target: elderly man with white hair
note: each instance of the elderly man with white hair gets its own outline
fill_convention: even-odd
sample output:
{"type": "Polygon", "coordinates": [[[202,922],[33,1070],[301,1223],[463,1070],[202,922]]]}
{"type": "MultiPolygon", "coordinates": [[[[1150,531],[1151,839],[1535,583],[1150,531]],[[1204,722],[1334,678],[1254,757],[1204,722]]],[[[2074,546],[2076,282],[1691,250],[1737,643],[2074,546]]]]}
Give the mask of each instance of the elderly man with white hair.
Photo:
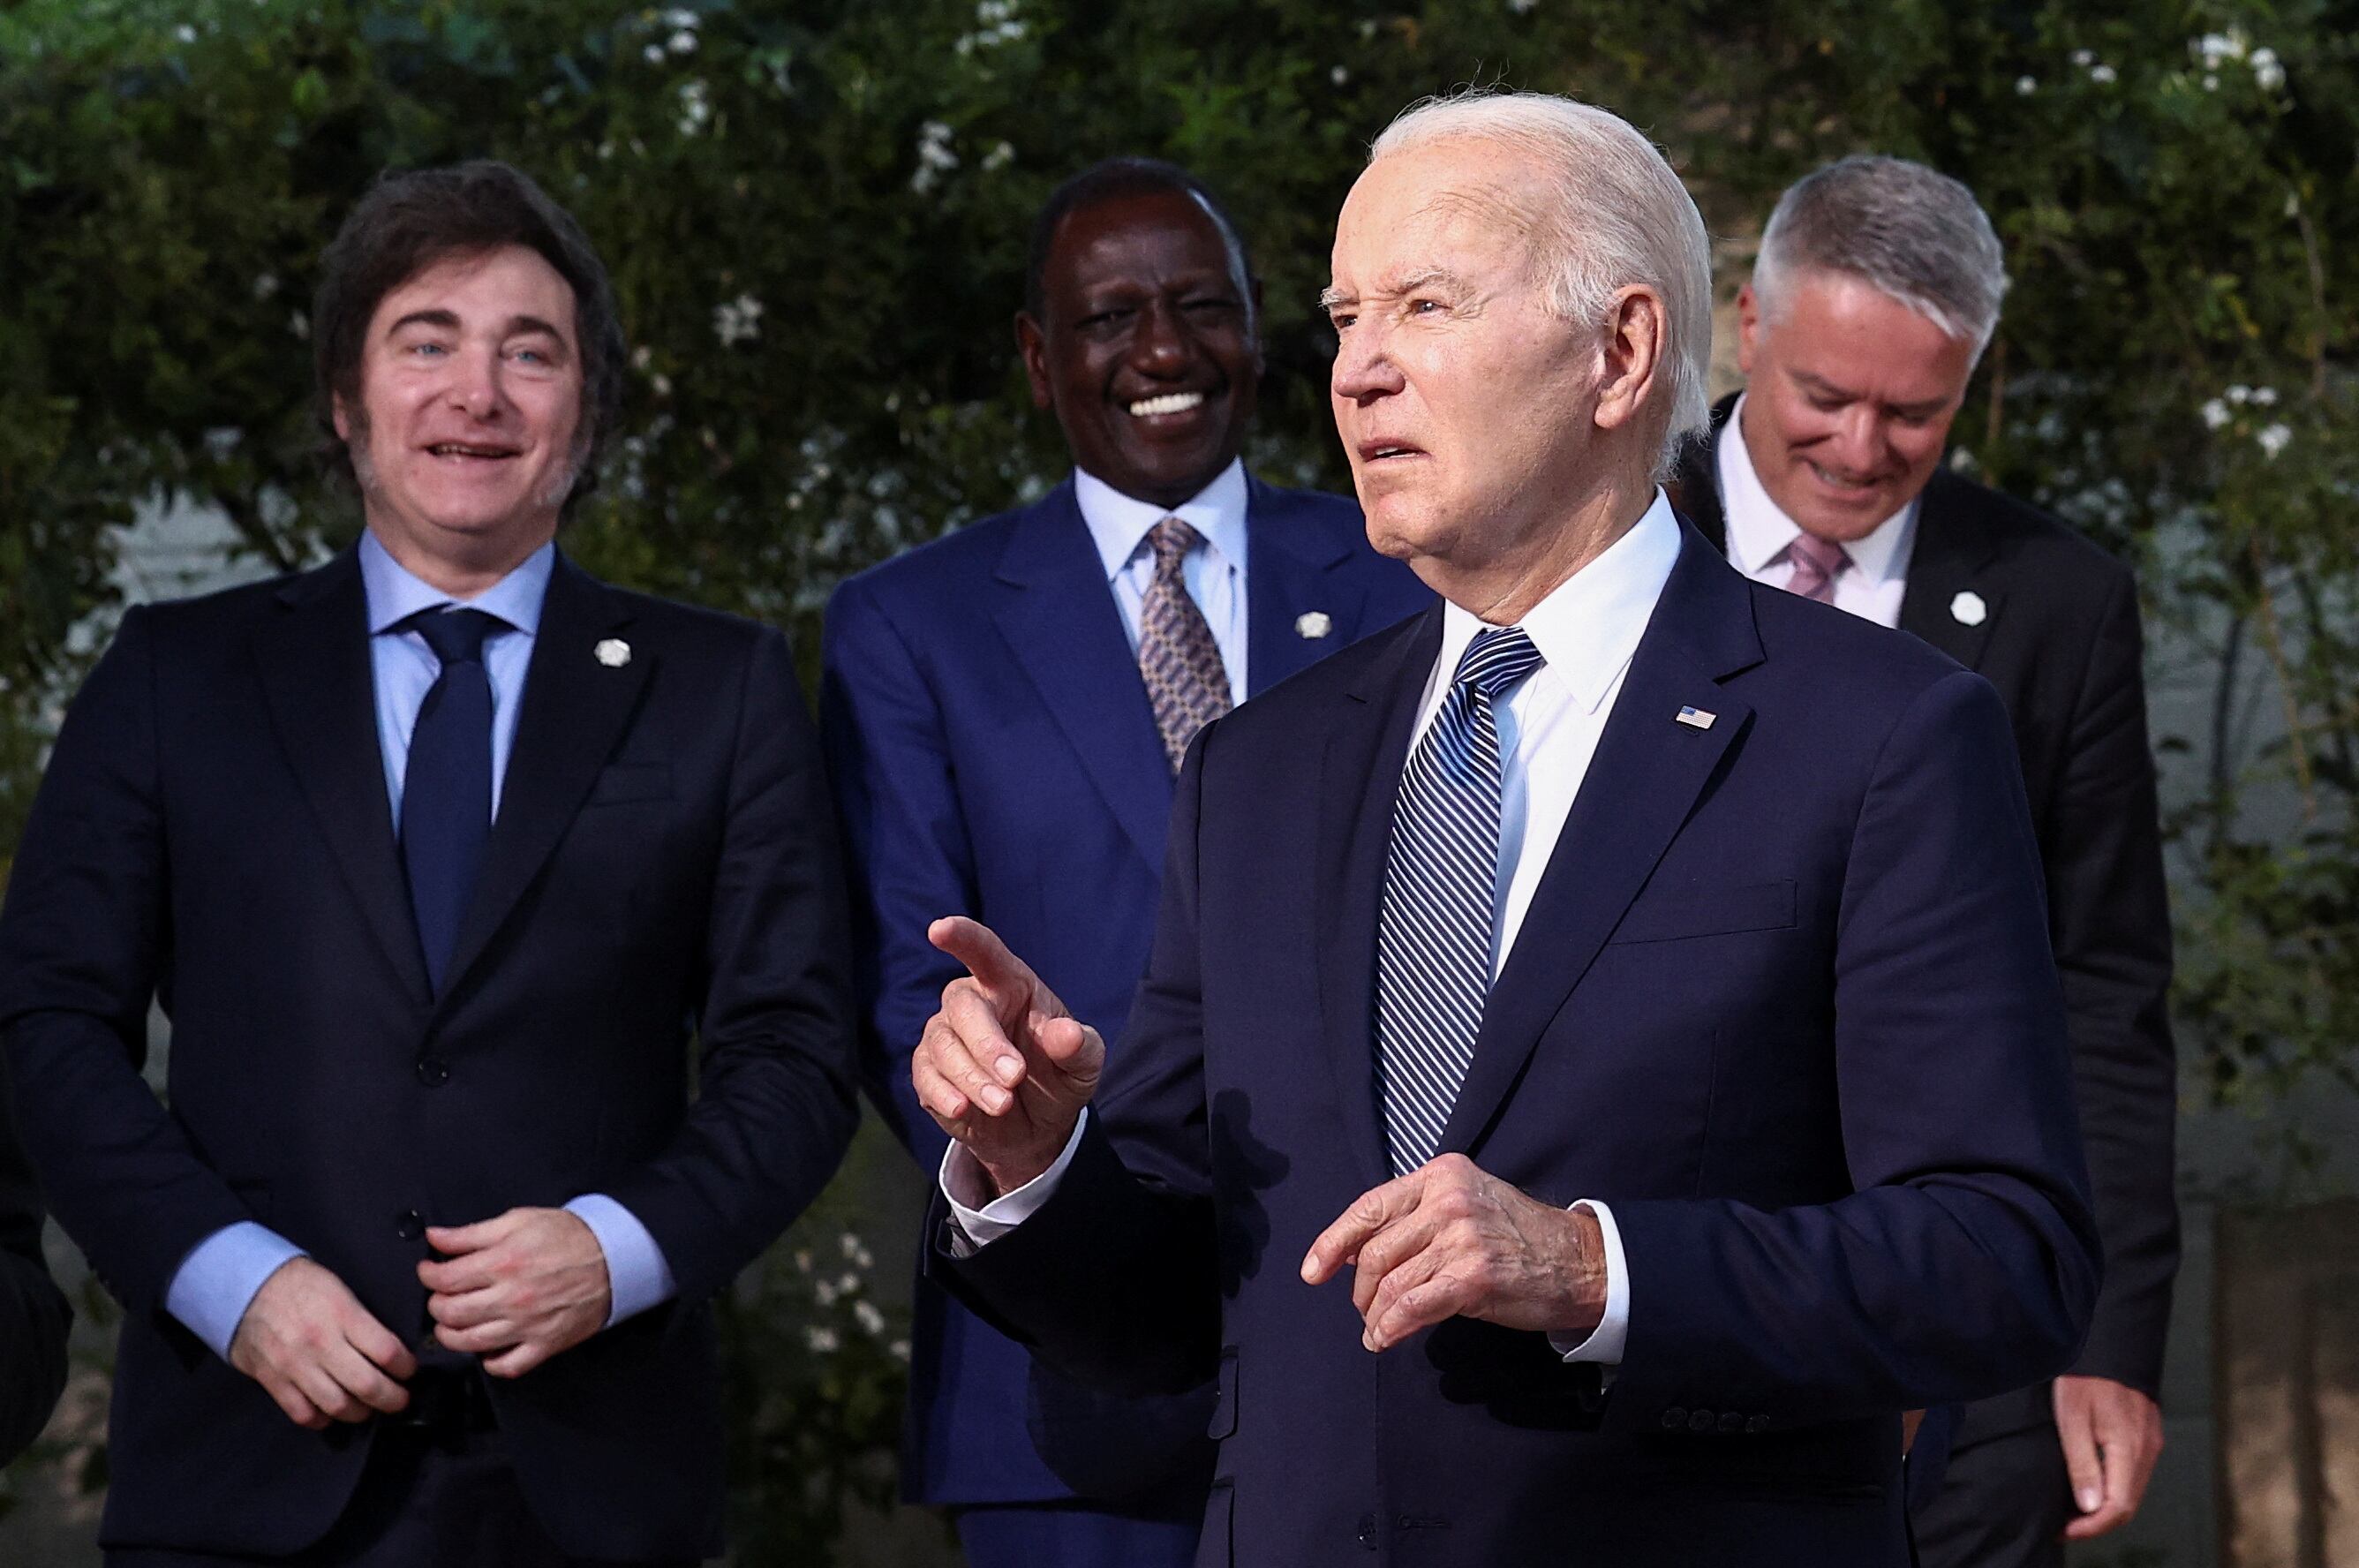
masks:
{"type": "MultiPolygon", "coordinates": [[[[1178,791],[1155,953],[1111,1074],[1102,1042],[986,928],[941,920],[931,938],[966,964],[914,1054],[916,1093],[952,1139],[926,1242],[933,1267],[973,1302],[1072,1375],[1119,1389],[1217,1382],[1220,1458],[1199,1564],[1897,1563],[1908,1561],[1899,1479],[1902,1411],[2014,1387],[2062,1367],[2085,1329],[2098,1269],[2034,841],[2000,701],[1986,683],[1917,641],[1744,578],[1673,513],[1657,482],[1705,415],[1708,250],[1694,205],[1652,144],[1615,116],[1561,98],[1503,93],[1423,104],[1387,130],[1341,212],[1326,302],[1340,338],[1332,402],[1375,544],[1410,564],[1446,601],[1212,723],[1193,743],[1178,791]]],[[[1086,922],[1090,888],[1041,891],[1086,922]]]]}

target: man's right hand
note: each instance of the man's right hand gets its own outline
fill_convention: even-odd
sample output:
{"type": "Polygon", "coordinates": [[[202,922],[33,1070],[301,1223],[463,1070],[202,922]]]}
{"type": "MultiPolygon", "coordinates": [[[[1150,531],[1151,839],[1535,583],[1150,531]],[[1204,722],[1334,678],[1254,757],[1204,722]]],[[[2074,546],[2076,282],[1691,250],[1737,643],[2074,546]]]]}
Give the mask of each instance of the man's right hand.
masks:
{"type": "Polygon", "coordinates": [[[396,1414],[407,1407],[409,1396],[401,1383],[416,1373],[417,1361],[403,1343],[374,1318],[334,1273],[307,1257],[289,1259],[267,1279],[248,1305],[230,1345],[230,1365],[261,1384],[291,1421],[310,1430],[323,1430],[333,1421],[360,1422],[377,1413],[396,1414]]]}
{"type": "Polygon", "coordinates": [[[944,1131],[969,1150],[1000,1195],[1020,1187],[1047,1171],[1061,1153],[1100,1080],[1105,1048],[1098,1032],[1080,1023],[1049,988],[986,926],[961,916],[934,921],[928,933],[930,942],[965,965],[970,974],[945,987],[941,1008],[928,1024],[911,1062],[918,1098],[944,1131]]]}

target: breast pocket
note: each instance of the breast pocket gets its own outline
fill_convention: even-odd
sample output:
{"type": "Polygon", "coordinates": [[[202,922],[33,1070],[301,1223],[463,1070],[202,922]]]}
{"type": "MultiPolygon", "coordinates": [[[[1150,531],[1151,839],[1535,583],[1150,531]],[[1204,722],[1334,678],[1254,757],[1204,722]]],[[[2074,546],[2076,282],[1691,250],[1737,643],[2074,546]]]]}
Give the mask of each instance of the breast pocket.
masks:
{"type": "Polygon", "coordinates": [[[1610,940],[1616,944],[1657,942],[1747,931],[1792,928],[1796,922],[1796,885],[1790,878],[1729,887],[1683,887],[1649,893],[1632,908],[1610,940]]]}
{"type": "Polygon", "coordinates": [[[670,799],[672,792],[671,768],[666,764],[614,764],[601,770],[594,783],[587,804],[594,806],[670,799]]]}

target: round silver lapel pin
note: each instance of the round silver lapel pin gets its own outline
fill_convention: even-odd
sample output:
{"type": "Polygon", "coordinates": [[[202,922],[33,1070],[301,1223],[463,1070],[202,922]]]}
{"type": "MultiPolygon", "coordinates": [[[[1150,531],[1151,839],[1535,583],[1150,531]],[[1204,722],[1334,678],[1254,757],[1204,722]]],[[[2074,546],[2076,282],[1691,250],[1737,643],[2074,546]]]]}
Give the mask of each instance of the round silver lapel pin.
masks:
{"type": "Polygon", "coordinates": [[[1955,595],[1950,604],[1950,611],[1955,620],[1965,626],[1972,627],[1981,626],[1987,619],[1988,608],[1984,600],[1976,592],[1962,591],[1955,595]]]}
{"type": "Polygon", "coordinates": [[[629,643],[618,638],[606,638],[598,642],[593,648],[593,655],[602,665],[611,669],[619,669],[628,664],[633,654],[629,643]]]}

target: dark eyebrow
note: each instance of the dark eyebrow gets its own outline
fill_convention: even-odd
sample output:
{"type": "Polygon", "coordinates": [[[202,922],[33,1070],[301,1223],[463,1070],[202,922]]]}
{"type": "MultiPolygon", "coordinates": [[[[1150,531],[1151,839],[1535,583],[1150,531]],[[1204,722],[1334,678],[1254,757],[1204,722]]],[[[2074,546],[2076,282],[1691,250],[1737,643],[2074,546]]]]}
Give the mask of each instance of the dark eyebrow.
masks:
{"type": "Polygon", "coordinates": [[[387,336],[391,336],[408,327],[417,325],[456,331],[461,324],[455,313],[446,310],[433,309],[412,311],[395,321],[387,329],[387,336]]]}
{"type": "Polygon", "coordinates": [[[527,315],[511,317],[504,336],[511,337],[529,333],[539,333],[563,341],[564,335],[557,327],[539,318],[527,315]]]}

